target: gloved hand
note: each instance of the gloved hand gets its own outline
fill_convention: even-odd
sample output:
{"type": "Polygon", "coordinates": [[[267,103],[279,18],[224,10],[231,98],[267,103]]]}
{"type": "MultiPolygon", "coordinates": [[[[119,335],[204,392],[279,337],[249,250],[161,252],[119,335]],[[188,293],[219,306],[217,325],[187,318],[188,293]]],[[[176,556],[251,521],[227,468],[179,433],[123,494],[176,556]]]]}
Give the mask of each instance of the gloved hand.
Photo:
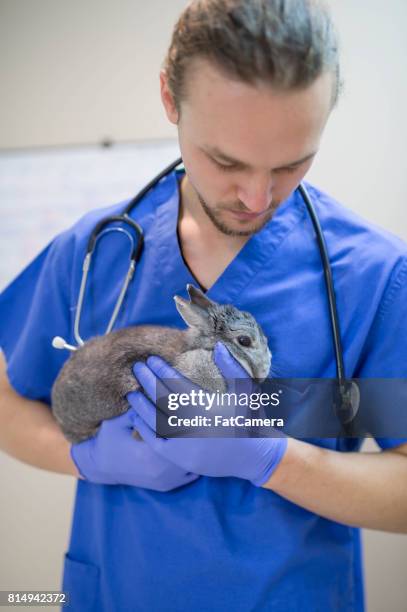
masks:
{"type": "Polygon", "coordinates": [[[161,455],[155,452],[151,446],[133,437],[132,408],[120,416],[103,421],[96,435],[82,442],[71,445],[71,456],[79,471],[85,479],[93,483],[106,484],[121,484],[135,486],[165,492],[187,484],[197,479],[199,475],[193,474],[171,462],[161,455]]]}
{"type": "MultiPolygon", "coordinates": [[[[287,445],[287,437],[262,438],[156,438],[156,405],[139,392],[129,394],[128,398],[132,406],[132,422],[149,446],[164,458],[176,464],[186,471],[213,477],[232,476],[248,480],[259,487],[268,480],[283,458],[287,445]]],[[[158,357],[150,357],[146,364],[136,363],[134,367],[135,375],[149,397],[155,400],[157,379],[164,379],[169,393],[173,392],[169,379],[183,379],[182,375],[158,357]]],[[[226,379],[250,378],[246,372],[221,343],[217,343],[214,353],[215,362],[226,379]]],[[[189,381],[189,389],[199,389],[189,381]]],[[[165,384],[160,380],[159,385],[165,384]]]]}

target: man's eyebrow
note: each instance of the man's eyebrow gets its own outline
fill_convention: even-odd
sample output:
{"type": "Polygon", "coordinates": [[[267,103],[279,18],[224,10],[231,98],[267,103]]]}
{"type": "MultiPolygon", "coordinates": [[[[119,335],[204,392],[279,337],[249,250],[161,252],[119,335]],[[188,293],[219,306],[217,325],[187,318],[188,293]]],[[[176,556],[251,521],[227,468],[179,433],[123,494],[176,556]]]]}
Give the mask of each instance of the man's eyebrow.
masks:
{"type": "MultiPolygon", "coordinates": [[[[216,157],[228,163],[233,164],[245,169],[250,169],[250,165],[246,163],[229,156],[223,153],[216,147],[203,147],[203,150],[211,155],[216,157]]],[[[318,151],[315,151],[298,160],[288,163],[273,169],[274,170],[281,170],[290,167],[297,166],[301,164],[315,156],[318,151]]]]}

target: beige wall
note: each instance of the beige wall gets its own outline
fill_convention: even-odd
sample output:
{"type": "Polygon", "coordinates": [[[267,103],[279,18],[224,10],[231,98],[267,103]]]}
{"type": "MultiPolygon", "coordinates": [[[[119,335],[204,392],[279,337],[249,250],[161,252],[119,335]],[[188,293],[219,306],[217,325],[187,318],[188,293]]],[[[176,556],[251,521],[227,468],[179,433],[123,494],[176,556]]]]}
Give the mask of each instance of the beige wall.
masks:
{"type": "Polygon", "coordinates": [[[147,2],[140,0],[38,0],[0,0],[0,72],[2,79],[2,110],[0,120],[0,146],[12,147],[97,142],[107,136],[119,140],[172,137],[176,134],[164,117],[158,94],[158,73],[176,16],[187,3],[183,0],[154,0],[147,2]]]}
{"type": "MultiPolygon", "coordinates": [[[[0,0],[0,80],[1,86],[0,149],[98,142],[107,137],[117,141],[176,137],[175,129],[166,121],[158,96],[158,72],[175,17],[186,3],[181,0],[152,0],[148,3],[138,0],[0,0]]],[[[405,0],[341,0],[332,4],[341,35],[346,88],[344,97],[328,124],[321,151],[308,178],[366,217],[407,239],[407,228],[404,195],[407,191],[405,159],[407,90],[406,86],[407,40],[405,33],[407,6],[405,0]]],[[[1,548],[0,569],[0,589],[57,589],[59,584],[62,555],[69,533],[74,482],[71,478],[39,471],[1,454],[2,499],[0,527],[1,548]]],[[[368,612],[394,612],[405,609],[407,600],[407,537],[365,531],[368,612]]]]}

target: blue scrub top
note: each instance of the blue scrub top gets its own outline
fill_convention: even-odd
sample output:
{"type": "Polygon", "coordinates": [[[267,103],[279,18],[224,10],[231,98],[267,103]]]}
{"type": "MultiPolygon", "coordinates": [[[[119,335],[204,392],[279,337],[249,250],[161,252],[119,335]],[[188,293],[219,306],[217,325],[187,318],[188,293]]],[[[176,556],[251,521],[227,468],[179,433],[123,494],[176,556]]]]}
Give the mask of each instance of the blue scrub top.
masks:
{"type": "MultiPolygon", "coordinates": [[[[364,609],[360,538],[359,530],[318,516],[272,492],[240,479],[201,477],[193,483],[164,494],[136,487],[93,484],[78,480],[70,542],[64,561],[63,589],[70,592],[71,602],[67,609],[77,611],[209,612],[290,611],[359,611],[364,609]]],[[[295,191],[280,207],[270,222],[249,240],[206,294],[215,301],[232,303],[254,315],[266,333],[279,377],[336,377],[335,364],[323,272],[312,225],[300,195],[295,191]]],[[[402,240],[363,219],[307,182],[327,241],[337,297],[347,377],[406,377],[407,356],[407,246],[402,240]]],[[[99,218],[122,211],[123,203],[87,214],[70,229],[57,236],[0,296],[0,343],[6,356],[11,384],[21,395],[49,403],[52,384],[69,353],[52,349],[51,340],[57,334],[74,344],[73,323],[84,255],[89,234],[99,218]]],[[[146,196],[132,214],[145,231],[145,248],[116,327],[148,323],[185,327],[175,308],[173,294],[186,295],[186,283],[197,283],[183,260],[177,237],[180,171],[171,173],[146,196]]],[[[85,338],[105,330],[128,263],[128,245],[118,233],[106,236],[99,242],[80,330],[85,338]]],[[[312,443],[343,452],[358,450],[362,440],[312,439],[312,443]]],[[[406,439],[377,439],[382,449],[396,446],[406,439]]]]}

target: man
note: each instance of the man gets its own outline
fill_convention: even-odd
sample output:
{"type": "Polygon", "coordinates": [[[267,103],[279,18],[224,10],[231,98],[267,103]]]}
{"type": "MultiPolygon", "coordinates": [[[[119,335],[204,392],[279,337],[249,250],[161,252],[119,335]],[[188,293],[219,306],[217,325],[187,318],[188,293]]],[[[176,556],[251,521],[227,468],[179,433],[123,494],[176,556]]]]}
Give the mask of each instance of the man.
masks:
{"type": "MultiPolygon", "coordinates": [[[[63,589],[70,593],[72,610],[235,611],[364,610],[359,527],[407,533],[407,439],[377,439],[384,452],[359,455],[361,439],[233,439],[161,440],[154,437],[153,403],[139,394],[130,396],[131,409],[119,418],[104,421],[96,437],[70,448],[49,412],[51,386],[67,356],[50,347],[54,334],[73,339],[72,325],[81,274],[81,266],[89,233],[99,219],[122,209],[124,203],[88,215],[55,239],[3,294],[0,302],[3,327],[0,340],[8,365],[3,367],[1,405],[1,448],[20,459],[42,468],[79,476],[70,546],[65,558],[63,589]],[[139,429],[146,441],[139,444],[131,437],[132,427],[139,429]]],[[[215,301],[233,304],[252,313],[266,332],[277,374],[286,377],[335,377],[335,363],[321,263],[311,223],[296,189],[316,155],[326,122],[338,99],[340,81],[335,33],[326,11],[317,2],[264,0],[203,0],[190,3],[177,23],[161,77],[161,95],[168,119],[177,125],[185,170],[163,179],[131,214],[145,231],[146,246],[118,326],[147,323],[181,326],[172,296],[184,292],[187,282],[199,283],[215,301]]],[[[407,343],[403,333],[407,310],[407,244],[373,226],[309,184],[327,240],[337,295],[347,377],[405,377],[407,343]]],[[[83,321],[84,330],[100,330],[114,303],[125,252],[114,238],[91,276],[95,287],[103,287],[103,300],[93,302],[83,321]]],[[[154,358],[134,367],[147,388],[168,372],[167,365],[154,358]]],[[[236,375],[236,363],[220,349],[215,357],[225,375],[236,375]]]]}

